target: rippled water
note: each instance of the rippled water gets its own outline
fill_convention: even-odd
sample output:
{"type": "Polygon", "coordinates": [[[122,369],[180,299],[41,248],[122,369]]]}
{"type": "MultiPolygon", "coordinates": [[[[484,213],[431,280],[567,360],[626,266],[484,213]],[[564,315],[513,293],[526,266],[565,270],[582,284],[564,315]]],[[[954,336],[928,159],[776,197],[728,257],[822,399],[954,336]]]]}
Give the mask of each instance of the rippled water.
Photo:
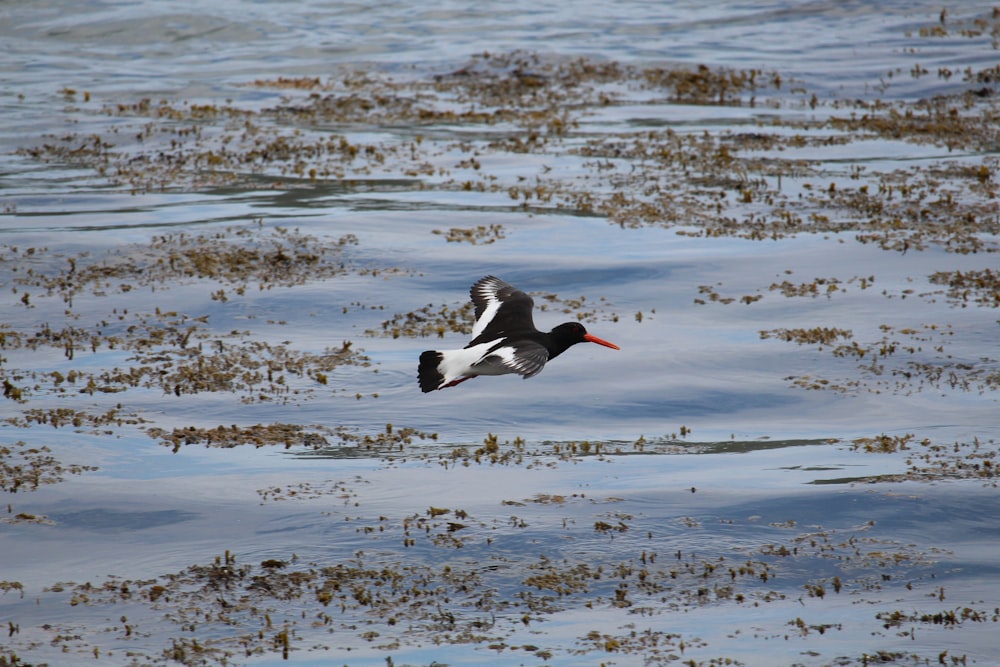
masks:
{"type": "Polygon", "coordinates": [[[990,10],[948,10],[926,3],[537,3],[332,5],[318,2],[14,2],[0,7],[0,228],[3,329],[0,450],[8,512],[0,518],[0,620],[10,628],[0,664],[281,664],[353,664],[798,664],[933,663],[990,664],[1000,602],[997,580],[997,301],[988,287],[948,290],[933,274],[985,275],[997,266],[996,147],[823,125],[830,118],[883,113],[880,103],[924,113],[918,101],[953,95],[955,112],[993,121],[997,18],[990,10]],[[463,112],[486,104],[440,89],[455,78],[491,76],[484,54],[523,54],[539,71],[504,69],[504,76],[547,91],[559,62],[744,70],[780,73],[781,85],[734,92],[732,100],[672,99],[633,80],[585,81],[563,105],[571,122],[563,132],[544,121],[393,118],[328,119],[290,115],[326,95],[417,99],[463,112]],[[416,359],[424,348],[463,346],[465,334],[390,336],[392,318],[461,308],[471,282],[491,272],[535,295],[540,329],[574,317],[622,348],[574,347],[533,379],[483,378],[425,396],[415,384],[416,359]],[[317,177],[263,157],[223,181],[206,161],[185,163],[154,186],[130,181],[204,146],[239,153],[250,141],[333,135],[388,156],[314,165],[345,170],[317,177]],[[304,358],[308,373],[273,364],[243,386],[176,393],[152,375],[136,387],[53,378],[104,377],[146,363],[165,376],[190,360],[233,349],[253,358],[263,344],[304,358]],[[314,270],[246,279],[162,273],[192,245],[224,249],[303,245],[329,252],[314,270]],[[660,190],[698,203],[689,219],[628,225],[570,199],[518,199],[531,183],[600,197],[660,190]],[[866,195],[888,185],[923,189],[921,216],[866,240],[835,191],[866,195]],[[728,141],[743,166],[714,172],[623,155],[630,140],[667,131],[716,147],[728,141]],[[714,226],[715,218],[773,215],[783,205],[812,223],[824,215],[842,223],[751,240],[714,226]],[[300,428],[262,447],[174,443],[163,432],[278,424],[300,428]],[[952,198],[985,223],[971,232],[934,232],[952,198]],[[370,362],[320,371],[318,357],[347,341],[370,362]],[[819,344],[795,344],[775,332],[821,327],[850,333],[819,344]],[[74,291],[65,287],[94,266],[123,266],[148,261],[144,271],[106,274],[74,291]],[[497,147],[534,132],[548,143],[520,152],[497,147]],[[271,85],[281,77],[330,80],[319,90],[271,85]],[[72,352],[45,330],[86,332],[72,352]],[[199,105],[244,110],[197,118],[188,114],[199,105]],[[78,417],[56,428],[40,419],[61,409],[78,417]],[[447,238],[456,229],[480,234],[477,243],[447,238]],[[116,156],[103,171],[100,141],[116,156]],[[803,141],[767,145],[770,133],[803,141]],[[586,97],[604,85],[607,105],[586,97]]]}

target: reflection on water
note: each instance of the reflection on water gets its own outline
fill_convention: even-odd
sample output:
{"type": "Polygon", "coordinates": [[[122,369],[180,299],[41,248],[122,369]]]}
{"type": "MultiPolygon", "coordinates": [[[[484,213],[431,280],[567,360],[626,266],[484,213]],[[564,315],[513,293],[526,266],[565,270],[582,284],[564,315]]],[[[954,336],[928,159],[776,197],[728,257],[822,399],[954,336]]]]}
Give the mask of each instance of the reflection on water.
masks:
{"type": "Polygon", "coordinates": [[[148,0],[130,5],[12,5],[0,27],[8,61],[0,143],[0,283],[5,287],[0,335],[0,483],[9,510],[0,517],[0,616],[10,627],[0,664],[61,664],[69,658],[112,664],[623,664],[987,664],[996,629],[996,328],[995,14],[902,3],[855,5],[694,3],[549,6],[347,6],[227,1],[208,10],[148,0]],[[494,273],[534,294],[539,328],[575,318],[623,347],[613,356],[576,348],[532,379],[484,378],[425,396],[416,388],[419,351],[468,340],[467,286],[494,273]]]}
{"type": "Polygon", "coordinates": [[[112,510],[103,508],[96,508],[91,510],[67,512],[55,512],[47,515],[49,519],[64,527],[99,532],[113,533],[138,530],[151,529],[183,522],[195,518],[194,513],[164,510],[129,512],[112,510]]]}

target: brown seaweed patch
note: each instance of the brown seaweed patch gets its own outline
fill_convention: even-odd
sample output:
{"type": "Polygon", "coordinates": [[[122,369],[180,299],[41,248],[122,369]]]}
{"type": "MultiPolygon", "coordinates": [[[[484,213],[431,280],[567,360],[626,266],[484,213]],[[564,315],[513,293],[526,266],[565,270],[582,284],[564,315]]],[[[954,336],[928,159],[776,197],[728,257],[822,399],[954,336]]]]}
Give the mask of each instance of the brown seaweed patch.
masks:
{"type": "MultiPolygon", "coordinates": [[[[918,31],[919,36],[923,38],[931,38],[960,37],[968,39],[977,39],[984,36],[990,36],[994,50],[1000,47],[1000,9],[994,7],[989,14],[975,13],[969,16],[955,15],[946,8],[940,11],[937,22],[921,26],[918,31]]],[[[906,31],[905,36],[912,37],[912,32],[906,31]]]]}
{"type": "Polygon", "coordinates": [[[764,339],[775,338],[799,344],[814,344],[831,346],[840,338],[849,339],[853,337],[852,331],[833,327],[814,327],[810,328],[797,328],[791,329],[783,328],[760,331],[760,337],[764,339]]]}
{"type": "Polygon", "coordinates": [[[894,436],[881,434],[874,437],[859,438],[852,442],[852,450],[878,454],[905,453],[907,469],[905,473],[891,478],[880,477],[878,481],[921,480],[933,481],[947,479],[963,479],[980,480],[985,484],[996,486],[1000,477],[1000,445],[993,439],[982,440],[976,437],[968,441],[956,441],[952,443],[935,442],[930,438],[917,439],[913,434],[894,436]]]}
{"type": "Polygon", "coordinates": [[[321,433],[309,432],[302,425],[275,423],[266,425],[260,424],[245,427],[235,426],[219,426],[212,428],[188,427],[175,428],[170,431],[157,427],[147,429],[147,434],[164,445],[171,447],[176,454],[182,446],[201,444],[207,447],[235,447],[243,445],[250,445],[257,448],[280,445],[287,449],[297,445],[305,445],[318,447],[328,443],[321,433]]]}
{"type": "MultiPolygon", "coordinates": [[[[857,450],[862,449],[866,452],[891,453],[908,449],[907,444],[911,442],[914,438],[913,434],[907,434],[900,436],[891,436],[884,434],[871,438],[859,438],[852,441],[853,449],[857,450]]],[[[924,440],[925,444],[929,443],[929,440],[924,440]]]]}
{"type": "Polygon", "coordinates": [[[51,526],[57,525],[55,521],[44,515],[38,515],[27,512],[19,512],[15,514],[11,508],[7,516],[0,516],[0,524],[29,524],[51,526]]]}
{"type": "MultiPolygon", "coordinates": [[[[247,333],[237,332],[215,337],[205,328],[195,325],[178,327],[172,324],[153,323],[129,328],[126,336],[105,336],[89,331],[81,335],[89,343],[85,349],[96,352],[99,346],[135,350],[127,360],[129,365],[94,371],[71,371],[67,374],[27,371],[24,375],[37,381],[31,392],[47,390],[63,395],[74,387],[76,392],[92,395],[124,392],[136,388],[160,388],[164,393],[178,396],[211,392],[238,393],[244,402],[291,401],[312,393],[318,385],[327,385],[329,372],[343,365],[367,366],[370,362],[367,356],[353,349],[351,341],[318,353],[293,350],[286,345],[246,339],[247,333]]],[[[98,415],[49,409],[27,413],[19,425],[31,422],[63,425],[68,418],[74,426],[140,423],[137,417],[124,415],[117,409],[98,415]]],[[[27,347],[35,347],[42,341],[64,349],[69,360],[74,358],[81,336],[49,330],[50,335],[29,337],[21,342],[27,347]]],[[[28,395],[20,387],[9,390],[12,398],[22,399],[28,395]]]]}
{"type": "MultiPolygon", "coordinates": [[[[58,590],[68,590],[72,604],[94,606],[127,601],[166,613],[166,620],[189,632],[199,627],[199,637],[173,638],[162,657],[183,664],[203,664],[207,659],[227,664],[235,658],[277,654],[286,659],[294,652],[341,645],[349,635],[372,643],[390,627],[400,624],[439,643],[491,642],[500,638],[486,614],[495,607],[487,593],[482,596],[478,611],[468,596],[481,587],[476,571],[396,563],[370,564],[364,553],[335,564],[302,564],[297,557],[264,561],[260,565],[240,564],[229,551],[208,564],[195,564],[182,571],[148,580],[133,581],[113,577],[100,584],[58,584],[58,590]],[[309,628],[325,632],[329,637],[317,645],[315,634],[306,645],[303,636],[309,628]],[[319,603],[305,618],[289,607],[319,603]]],[[[130,629],[119,638],[134,642],[145,634],[143,618],[122,619],[130,629]]]]}
{"type": "Polygon", "coordinates": [[[192,189],[225,185],[260,185],[261,178],[270,178],[270,187],[285,188],[284,178],[306,183],[369,174],[389,161],[410,174],[435,173],[415,146],[356,144],[343,135],[277,128],[273,122],[292,119],[295,109],[281,109],[268,112],[239,109],[232,106],[143,99],[138,102],[107,104],[103,113],[117,119],[107,135],[82,137],[73,134],[45,138],[40,144],[17,151],[38,161],[67,163],[90,168],[114,185],[130,187],[135,192],[181,187],[192,189]],[[126,139],[139,138],[138,145],[126,139]]]}
{"type": "Polygon", "coordinates": [[[311,90],[324,87],[324,85],[319,77],[279,77],[276,79],[261,79],[255,80],[250,84],[244,84],[262,88],[292,89],[301,90],[311,90]]]}
{"type": "Polygon", "coordinates": [[[807,344],[816,345],[819,351],[828,346],[834,357],[855,360],[862,376],[839,381],[807,375],[787,377],[796,386],[809,389],[829,389],[845,392],[864,390],[876,393],[886,391],[905,394],[929,388],[982,393],[1000,388],[1000,361],[982,356],[975,359],[957,359],[948,351],[950,340],[955,334],[953,327],[930,324],[917,327],[895,327],[883,324],[880,328],[884,335],[876,341],[865,343],[857,341],[851,331],[822,327],[807,329],[779,329],[760,331],[761,339],[776,338],[802,345],[807,344]],[[845,338],[846,342],[837,343],[838,338],[845,338]]]}
{"type": "Polygon", "coordinates": [[[346,246],[357,244],[357,239],[352,235],[346,235],[331,243],[326,243],[315,237],[278,226],[264,234],[259,221],[255,227],[233,227],[213,235],[190,235],[183,233],[155,237],[148,248],[154,259],[152,266],[164,272],[160,275],[153,275],[150,279],[161,281],[186,277],[215,280],[227,284],[245,286],[255,282],[262,290],[276,286],[290,286],[328,277],[344,272],[344,265],[339,251],[346,246]]]}
{"type": "Polygon", "coordinates": [[[410,445],[417,441],[430,440],[435,441],[439,438],[437,433],[422,431],[412,427],[400,427],[388,422],[382,431],[378,431],[374,433],[359,433],[341,427],[335,430],[337,436],[343,444],[374,452],[381,451],[402,450],[405,445],[410,445]]]}
{"type": "Polygon", "coordinates": [[[929,278],[931,283],[948,286],[947,297],[952,301],[966,307],[970,301],[980,306],[996,308],[1000,307],[1000,273],[987,268],[982,270],[952,271],[941,271],[933,273],[929,278]]]}
{"type": "Polygon", "coordinates": [[[822,295],[830,298],[834,293],[846,291],[843,285],[857,283],[860,289],[864,290],[872,286],[875,280],[874,276],[862,277],[854,276],[845,282],[835,277],[822,278],[818,277],[809,282],[801,283],[792,283],[786,279],[779,283],[773,283],[767,288],[771,291],[777,291],[787,297],[817,297],[822,295]]]}
{"type": "MultiPolygon", "coordinates": [[[[829,300],[834,294],[847,292],[845,285],[856,284],[863,290],[871,287],[874,282],[874,276],[864,277],[854,276],[846,281],[833,277],[818,277],[809,282],[799,283],[793,283],[787,279],[780,282],[773,282],[767,289],[771,292],[779,292],[784,296],[791,298],[796,297],[815,297],[826,296],[829,300]]],[[[724,296],[715,288],[722,283],[715,285],[702,285],[698,287],[699,294],[704,295],[708,300],[699,297],[694,299],[694,303],[698,305],[704,305],[709,301],[726,305],[737,302],[736,298],[731,296],[724,296]]],[[[752,304],[762,299],[765,295],[759,293],[744,295],[737,300],[744,304],[752,304]]],[[[790,274],[791,270],[785,273],[790,274]]]]}
{"type": "Polygon", "coordinates": [[[505,233],[502,225],[498,224],[489,224],[488,226],[482,225],[472,228],[450,228],[447,232],[436,229],[431,233],[444,236],[449,243],[457,242],[458,243],[464,242],[474,245],[486,245],[494,243],[498,240],[505,238],[505,233]]]}
{"type": "Polygon", "coordinates": [[[3,580],[5,581],[0,581],[0,592],[5,594],[11,591],[18,591],[22,599],[24,596],[24,590],[23,586],[20,582],[3,580]]]}
{"type": "Polygon", "coordinates": [[[864,132],[891,139],[902,139],[917,143],[932,143],[954,149],[986,144],[993,145],[1000,137],[997,127],[998,118],[994,110],[977,108],[974,114],[962,113],[966,110],[960,102],[950,98],[934,98],[897,108],[893,107],[883,108],[874,107],[865,113],[848,117],[833,117],[828,122],[830,127],[839,131],[864,132]]]}
{"type": "MultiPolygon", "coordinates": [[[[279,227],[267,229],[259,219],[252,225],[228,227],[215,233],[198,234],[178,233],[155,236],[146,244],[129,244],[111,251],[104,258],[96,259],[86,253],[65,258],[63,265],[45,270],[14,265],[9,280],[21,290],[32,288],[41,289],[46,296],[56,294],[69,304],[77,293],[87,290],[95,294],[103,294],[112,289],[126,293],[141,285],[159,289],[173,281],[209,280],[223,284],[241,294],[252,285],[261,290],[297,285],[342,274],[348,270],[342,254],[346,246],[357,244],[357,238],[350,234],[330,242],[297,231],[279,227]]],[[[226,299],[221,289],[213,298],[226,299]]],[[[42,253],[32,253],[36,261],[42,253]]]]}
{"type": "Polygon", "coordinates": [[[885,629],[898,628],[908,625],[922,624],[939,625],[946,627],[956,627],[966,623],[1000,623],[1000,610],[996,608],[977,608],[966,606],[930,612],[906,612],[899,610],[877,613],[876,618],[882,622],[885,629]]]}
{"type": "Polygon", "coordinates": [[[219,338],[210,350],[191,348],[159,350],[149,356],[140,356],[135,359],[142,365],[132,367],[127,371],[116,370],[100,374],[101,379],[111,384],[119,383],[123,386],[159,386],[164,391],[178,396],[206,392],[242,392],[242,400],[249,402],[278,400],[286,401],[315,389],[311,387],[300,388],[292,385],[291,378],[295,377],[326,385],[327,373],[342,365],[369,365],[368,358],[352,349],[350,341],[337,348],[329,348],[319,354],[295,351],[284,345],[274,345],[261,341],[244,341],[231,346],[219,338]]]}
{"type": "Polygon", "coordinates": [[[444,304],[437,306],[430,304],[406,313],[397,313],[390,319],[382,322],[380,331],[373,329],[366,330],[365,335],[371,337],[379,336],[404,337],[424,337],[435,336],[442,339],[446,333],[470,334],[472,330],[474,311],[472,303],[467,303],[457,308],[444,304]]]}
{"type": "MultiPolygon", "coordinates": [[[[700,285],[698,288],[699,294],[706,296],[708,300],[698,297],[693,300],[696,305],[704,305],[709,302],[717,303],[727,305],[737,301],[735,297],[727,296],[723,296],[720,292],[716,290],[716,285],[700,285]]],[[[738,302],[749,305],[763,299],[763,294],[755,294],[751,295],[743,295],[738,302]]]]}
{"type": "Polygon", "coordinates": [[[286,449],[299,446],[315,451],[343,457],[345,450],[359,451],[367,456],[402,452],[406,446],[418,441],[437,440],[438,434],[423,431],[410,427],[399,427],[387,422],[384,430],[373,433],[360,433],[344,427],[331,427],[316,425],[308,427],[296,424],[274,423],[247,426],[183,427],[169,431],[156,427],[147,429],[147,434],[178,451],[180,447],[188,445],[229,448],[244,445],[251,445],[255,447],[272,446],[282,446],[286,449]]]}
{"type": "Polygon", "coordinates": [[[61,482],[68,475],[77,475],[89,471],[98,470],[96,466],[76,464],[63,464],[51,454],[51,449],[44,445],[32,447],[22,441],[0,446],[0,491],[11,493],[36,490],[40,485],[61,482]]]}
{"type": "Polygon", "coordinates": [[[672,91],[671,100],[676,102],[687,103],[724,105],[744,103],[744,94],[752,94],[761,89],[779,90],[782,85],[782,79],[779,73],[752,69],[735,70],[726,68],[712,69],[705,65],[699,65],[693,70],[682,68],[654,68],[643,70],[642,74],[649,86],[657,88],[665,88],[672,91]]]}
{"type": "MultiPolygon", "coordinates": [[[[574,317],[580,322],[591,323],[601,321],[608,321],[617,322],[619,317],[615,312],[607,310],[610,304],[603,295],[596,300],[588,300],[584,294],[578,297],[561,297],[552,293],[533,292],[538,312],[555,312],[574,317]]],[[[642,314],[637,317],[637,322],[642,320],[642,314]]]]}
{"type": "MultiPolygon", "coordinates": [[[[837,187],[832,183],[826,187],[807,186],[809,204],[823,209],[809,215],[809,226],[854,231],[856,239],[863,243],[873,243],[884,249],[903,252],[925,249],[930,243],[959,254],[997,251],[995,236],[997,232],[996,199],[998,192],[990,161],[984,161],[978,167],[944,163],[922,170],[914,169],[875,174],[859,187],[837,187]]],[[[858,166],[852,177],[861,181],[865,167],[858,166]]]]}
{"type": "MultiPolygon", "coordinates": [[[[699,640],[690,638],[686,639],[680,634],[646,628],[642,631],[636,630],[614,634],[605,631],[593,630],[577,640],[577,647],[570,652],[576,655],[585,655],[591,653],[619,653],[627,655],[641,655],[647,664],[667,664],[677,661],[687,648],[702,648],[708,644],[699,640]]],[[[723,665],[739,663],[731,659],[721,658],[706,663],[702,662],[697,664],[723,665]]]]}
{"type": "Polygon", "coordinates": [[[32,425],[49,425],[54,428],[71,427],[77,429],[88,428],[96,432],[111,433],[106,427],[113,426],[118,427],[148,423],[146,419],[136,414],[126,412],[122,405],[118,405],[98,414],[85,411],[62,407],[44,408],[32,408],[24,411],[22,417],[7,417],[4,421],[15,426],[26,428],[32,425]]]}
{"type": "MultiPolygon", "coordinates": [[[[545,182],[546,199],[582,212],[599,214],[624,227],[649,225],[693,227],[677,233],[700,236],[733,236],[755,240],[774,239],[805,233],[855,232],[858,241],[896,251],[919,250],[932,243],[957,253],[996,252],[996,186],[990,157],[977,166],[938,162],[931,168],[867,173],[868,166],[851,167],[850,179],[863,181],[856,187],[802,183],[806,196],[790,197],[781,187],[783,176],[801,180],[830,173],[821,162],[757,156],[751,152],[762,141],[746,142],[744,134],[682,134],[670,129],[601,136],[576,150],[595,174],[577,183],[551,181],[545,182]]],[[[826,138],[804,136],[775,136],[767,135],[771,151],[821,144],[826,138]]],[[[971,126],[982,121],[975,107],[964,121],[971,126]]],[[[524,190],[525,203],[532,192],[524,190]]]]}
{"type": "Polygon", "coordinates": [[[357,504],[358,493],[356,489],[356,485],[371,483],[358,476],[349,481],[337,480],[329,480],[322,482],[302,482],[280,486],[274,486],[256,491],[261,499],[262,504],[266,501],[311,500],[331,497],[342,500],[345,505],[357,504]]]}

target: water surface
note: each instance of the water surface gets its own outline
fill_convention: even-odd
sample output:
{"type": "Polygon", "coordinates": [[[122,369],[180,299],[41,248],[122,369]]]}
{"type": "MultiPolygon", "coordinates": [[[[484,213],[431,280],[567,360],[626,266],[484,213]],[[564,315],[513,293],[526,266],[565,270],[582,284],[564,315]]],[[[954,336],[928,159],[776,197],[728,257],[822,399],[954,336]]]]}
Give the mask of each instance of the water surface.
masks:
{"type": "Polygon", "coordinates": [[[4,7],[0,144],[0,280],[5,288],[0,333],[0,479],[9,510],[0,519],[0,621],[7,621],[6,664],[199,664],[747,664],[991,664],[997,618],[997,273],[995,12],[918,3],[618,4],[519,3],[427,6],[262,2],[148,2],[14,3],[4,7]],[[468,285],[492,273],[534,294],[541,329],[574,318],[623,349],[576,346],[534,378],[482,378],[424,396],[414,381],[421,350],[465,345],[468,285]]]}

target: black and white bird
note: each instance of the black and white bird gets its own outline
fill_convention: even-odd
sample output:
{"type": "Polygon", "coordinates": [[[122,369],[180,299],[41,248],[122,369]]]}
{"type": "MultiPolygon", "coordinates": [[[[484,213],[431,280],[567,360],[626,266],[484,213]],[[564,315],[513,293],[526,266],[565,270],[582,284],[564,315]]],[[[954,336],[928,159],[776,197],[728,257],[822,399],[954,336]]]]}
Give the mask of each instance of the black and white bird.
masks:
{"type": "Polygon", "coordinates": [[[470,343],[463,349],[438,351],[429,349],[420,355],[418,375],[419,385],[423,393],[450,387],[480,375],[499,375],[517,373],[526,379],[539,373],[547,362],[577,343],[590,342],[618,350],[619,346],[589,334],[580,322],[566,322],[546,333],[535,329],[532,316],[533,300],[529,295],[495,276],[486,276],[475,283],[470,290],[471,299],[475,307],[475,322],[470,343]]]}

